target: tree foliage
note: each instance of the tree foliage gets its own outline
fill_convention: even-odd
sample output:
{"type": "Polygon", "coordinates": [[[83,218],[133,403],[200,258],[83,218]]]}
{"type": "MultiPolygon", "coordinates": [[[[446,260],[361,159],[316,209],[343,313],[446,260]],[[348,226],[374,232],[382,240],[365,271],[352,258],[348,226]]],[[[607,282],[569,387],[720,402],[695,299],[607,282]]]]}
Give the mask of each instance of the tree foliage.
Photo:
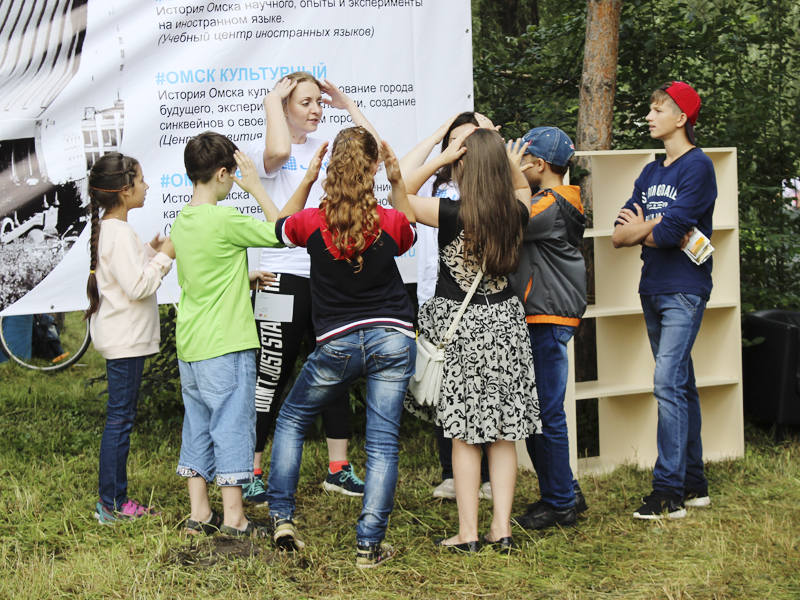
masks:
{"type": "MultiPolygon", "coordinates": [[[[797,141],[800,128],[800,6],[796,0],[759,0],[744,2],[733,0],[626,0],[622,13],[613,146],[618,149],[659,147],[660,143],[649,138],[644,120],[651,91],[666,81],[681,79],[693,84],[704,100],[696,132],[700,147],[738,147],[742,296],[743,308],[800,308],[800,220],[797,211],[790,209],[781,193],[781,182],[800,175],[800,147],[797,141]]],[[[546,3],[552,12],[539,1],[540,25],[530,25],[521,36],[508,36],[484,18],[482,30],[475,26],[474,50],[476,107],[503,125],[505,134],[515,136],[532,126],[555,125],[574,135],[576,126],[585,12],[585,3],[571,0],[561,4],[546,3]]]]}

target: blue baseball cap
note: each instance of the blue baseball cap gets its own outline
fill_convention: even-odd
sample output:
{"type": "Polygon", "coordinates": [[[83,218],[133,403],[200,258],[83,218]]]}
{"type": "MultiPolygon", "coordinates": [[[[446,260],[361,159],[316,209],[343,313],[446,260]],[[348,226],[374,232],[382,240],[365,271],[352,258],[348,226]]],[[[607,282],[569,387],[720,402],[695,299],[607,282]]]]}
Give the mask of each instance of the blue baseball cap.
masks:
{"type": "Polygon", "coordinates": [[[538,127],[531,130],[522,138],[523,142],[528,142],[528,146],[526,152],[549,163],[562,167],[566,166],[574,154],[575,147],[571,139],[561,129],[554,127],[538,127]]]}

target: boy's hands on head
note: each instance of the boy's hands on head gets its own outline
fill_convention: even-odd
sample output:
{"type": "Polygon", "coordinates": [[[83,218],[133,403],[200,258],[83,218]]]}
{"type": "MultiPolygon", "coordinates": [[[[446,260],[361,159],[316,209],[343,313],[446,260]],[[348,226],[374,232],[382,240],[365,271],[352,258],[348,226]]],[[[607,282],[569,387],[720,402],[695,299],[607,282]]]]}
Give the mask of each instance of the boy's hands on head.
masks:
{"type": "Polygon", "coordinates": [[[467,150],[463,145],[465,140],[478,128],[473,126],[472,128],[468,129],[453,140],[441,154],[440,157],[441,161],[445,164],[453,163],[460,159],[465,154],[467,150]]]}
{"type": "Polygon", "coordinates": [[[309,166],[304,177],[308,183],[312,183],[316,181],[319,175],[323,159],[328,149],[329,142],[325,140],[316,151],[309,164],[309,166]]]}
{"type": "Polygon", "coordinates": [[[509,140],[506,144],[506,152],[510,163],[513,169],[518,169],[521,173],[533,166],[529,164],[524,166],[524,169],[521,165],[522,159],[529,144],[522,141],[522,137],[515,140],[509,140]]]}
{"type": "Polygon", "coordinates": [[[276,274],[263,270],[255,270],[248,273],[251,289],[262,290],[272,286],[272,283],[276,281],[276,274]]]}
{"type": "Polygon", "coordinates": [[[515,189],[523,191],[518,198],[529,206],[530,200],[530,186],[523,172],[531,168],[531,165],[525,165],[525,169],[521,167],[521,161],[529,144],[520,138],[515,141],[511,140],[506,143],[506,151],[512,173],[513,184],[515,189]],[[527,194],[527,202],[522,198],[527,194]]]}
{"type": "Polygon", "coordinates": [[[234,158],[241,173],[241,177],[237,177],[235,173],[230,173],[230,175],[243,190],[251,194],[263,188],[254,161],[239,149],[234,154],[234,158]]]}
{"type": "Polygon", "coordinates": [[[382,140],[384,163],[386,169],[386,173],[389,183],[395,185],[402,181],[402,176],[399,162],[395,154],[386,140],[382,140]]]}

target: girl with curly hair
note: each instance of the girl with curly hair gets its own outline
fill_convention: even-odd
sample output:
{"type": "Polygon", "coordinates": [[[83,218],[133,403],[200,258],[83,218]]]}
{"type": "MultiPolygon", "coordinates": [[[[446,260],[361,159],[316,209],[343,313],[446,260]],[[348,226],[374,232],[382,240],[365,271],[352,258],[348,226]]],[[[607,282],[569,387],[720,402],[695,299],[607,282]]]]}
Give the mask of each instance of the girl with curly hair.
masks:
{"type": "Polygon", "coordinates": [[[366,379],[366,439],[367,467],[362,510],[356,527],[358,568],[376,567],[395,554],[391,546],[382,544],[393,505],[398,473],[398,454],[400,419],[409,378],[414,370],[416,354],[413,308],[394,259],[409,250],[416,239],[415,218],[408,202],[397,159],[385,141],[380,146],[374,136],[362,126],[342,130],[334,140],[324,186],[325,194],[319,208],[310,208],[277,222],[276,231],[280,240],[288,246],[306,247],[311,258],[311,289],[316,346],[281,409],[276,423],[268,484],[268,500],[275,541],[279,548],[296,549],[304,547],[292,521],[305,434],[319,413],[361,376],[366,379]],[[373,193],[374,178],[382,156],[392,188],[394,210],[386,210],[377,203],[373,193]]]}

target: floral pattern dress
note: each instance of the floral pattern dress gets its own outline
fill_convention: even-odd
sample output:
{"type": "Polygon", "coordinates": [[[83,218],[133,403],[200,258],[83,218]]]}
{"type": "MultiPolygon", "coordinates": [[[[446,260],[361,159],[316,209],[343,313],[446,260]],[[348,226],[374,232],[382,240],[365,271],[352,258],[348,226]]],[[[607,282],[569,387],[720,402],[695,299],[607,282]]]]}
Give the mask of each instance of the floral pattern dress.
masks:
{"type": "MultiPolygon", "coordinates": [[[[499,440],[520,440],[541,431],[533,361],[522,302],[512,293],[507,277],[491,278],[484,275],[460,322],[453,338],[446,348],[442,390],[438,404],[434,407],[422,407],[416,404],[410,394],[406,398],[406,409],[425,420],[433,420],[443,428],[445,436],[472,444],[487,443],[499,440]]],[[[459,217],[460,201],[440,200],[439,223],[439,273],[435,295],[419,308],[419,331],[436,344],[442,339],[476,277],[478,266],[474,261],[464,260],[464,232],[459,217]]],[[[527,213],[521,203],[521,224],[527,221],[527,213]]]]}

